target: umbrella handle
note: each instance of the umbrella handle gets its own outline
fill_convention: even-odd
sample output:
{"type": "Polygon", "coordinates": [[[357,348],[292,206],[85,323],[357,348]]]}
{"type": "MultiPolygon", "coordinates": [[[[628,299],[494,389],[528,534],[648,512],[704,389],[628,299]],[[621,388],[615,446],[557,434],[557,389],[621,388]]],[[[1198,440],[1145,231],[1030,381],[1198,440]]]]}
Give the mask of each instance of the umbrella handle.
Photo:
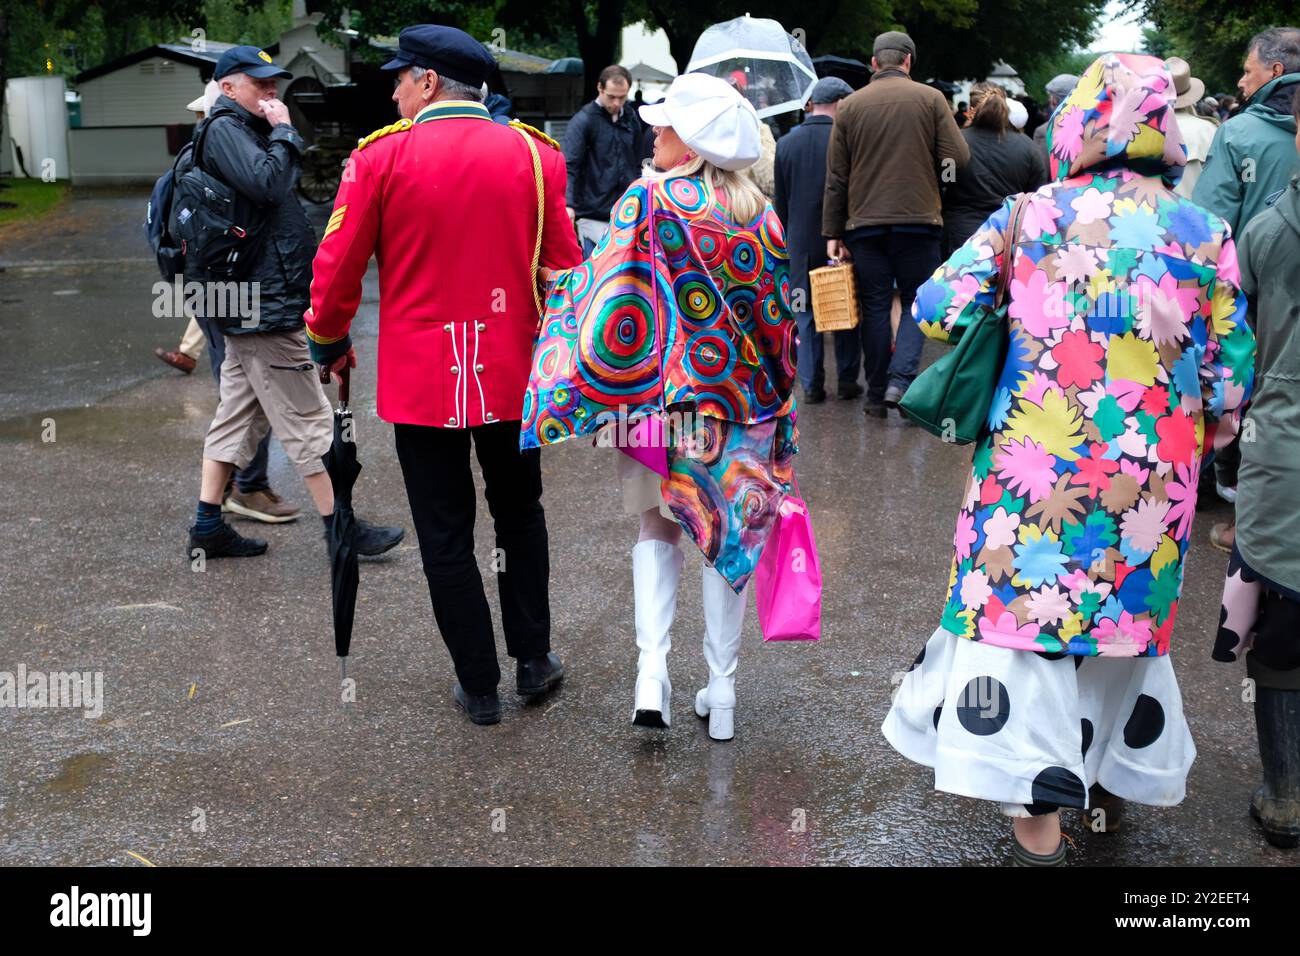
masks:
{"type": "MultiPolygon", "coordinates": [[[[350,369],[346,364],[338,373],[340,377],[339,396],[340,403],[344,407],[348,406],[350,395],[350,369]]],[[[322,364],[319,368],[319,379],[322,385],[328,385],[331,381],[330,366],[322,364]]]]}

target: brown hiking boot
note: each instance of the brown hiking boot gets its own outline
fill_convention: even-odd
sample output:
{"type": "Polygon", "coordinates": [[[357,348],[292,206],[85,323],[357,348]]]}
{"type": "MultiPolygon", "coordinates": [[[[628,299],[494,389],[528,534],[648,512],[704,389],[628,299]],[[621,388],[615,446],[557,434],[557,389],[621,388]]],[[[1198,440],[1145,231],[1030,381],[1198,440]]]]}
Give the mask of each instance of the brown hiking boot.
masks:
{"type": "Polygon", "coordinates": [[[196,366],[196,360],[178,351],[165,350],[161,347],[155,347],[154,353],[161,361],[187,374],[191,373],[196,366]]]}
{"type": "Polygon", "coordinates": [[[269,489],[245,493],[234,489],[224,503],[225,509],[232,513],[248,518],[266,523],[283,523],[295,520],[300,515],[300,509],[289,504],[269,489]]]}

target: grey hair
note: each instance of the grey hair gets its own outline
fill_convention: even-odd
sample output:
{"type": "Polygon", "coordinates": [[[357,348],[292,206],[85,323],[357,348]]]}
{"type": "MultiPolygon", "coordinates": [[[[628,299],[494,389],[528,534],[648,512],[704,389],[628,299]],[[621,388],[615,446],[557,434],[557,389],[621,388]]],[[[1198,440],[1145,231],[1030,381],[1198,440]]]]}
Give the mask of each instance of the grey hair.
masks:
{"type": "Polygon", "coordinates": [[[1281,62],[1285,73],[1293,73],[1300,72],[1300,29],[1292,27],[1279,27],[1263,31],[1252,38],[1247,49],[1254,51],[1258,60],[1267,68],[1274,62],[1281,62]]]}
{"type": "MultiPolygon", "coordinates": [[[[439,75],[439,86],[449,98],[479,102],[484,102],[486,84],[476,87],[453,80],[445,76],[439,75]]],[[[427,71],[424,67],[412,65],[410,69],[412,80],[418,83],[423,79],[427,71]]]]}

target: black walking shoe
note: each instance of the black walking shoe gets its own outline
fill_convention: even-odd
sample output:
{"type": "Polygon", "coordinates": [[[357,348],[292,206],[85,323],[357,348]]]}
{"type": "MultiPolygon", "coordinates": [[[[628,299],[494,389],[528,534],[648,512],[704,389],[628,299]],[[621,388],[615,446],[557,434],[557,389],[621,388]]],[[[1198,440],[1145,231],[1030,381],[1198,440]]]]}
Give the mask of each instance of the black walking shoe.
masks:
{"type": "Polygon", "coordinates": [[[827,394],[824,388],[820,387],[804,390],[804,404],[813,405],[824,403],[827,399],[827,394]]]}
{"type": "Polygon", "coordinates": [[[189,532],[189,541],[186,554],[187,559],[193,560],[196,556],[194,552],[200,549],[205,560],[220,557],[244,557],[261,555],[267,551],[268,543],[259,539],[243,537],[224,521],[216,531],[206,535],[197,534],[193,526],[189,532]]]}
{"type": "Polygon", "coordinates": [[[500,709],[498,695],[494,692],[483,695],[472,695],[467,693],[460,684],[456,683],[453,689],[453,696],[456,704],[466,712],[471,722],[477,725],[491,725],[500,722],[500,709]]]}
{"type": "Polygon", "coordinates": [[[855,382],[841,384],[837,386],[837,395],[840,400],[851,400],[860,397],[864,392],[863,386],[855,382]]]}
{"type": "Polygon", "coordinates": [[[519,660],[517,664],[517,693],[521,696],[528,698],[541,696],[554,689],[561,681],[564,675],[564,666],[554,651],[547,654],[519,660]]]}
{"type": "Polygon", "coordinates": [[[404,529],[399,527],[374,525],[357,518],[355,545],[358,555],[376,556],[391,550],[404,539],[404,529]]]}
{"type": "Polygon", "coordinates": [[[881,402],[876,402],[868,401],[864,403],[863,410],[868,417],[873,417],[883,419],[888,418],[888,409],[886,405],[881,402]]]}

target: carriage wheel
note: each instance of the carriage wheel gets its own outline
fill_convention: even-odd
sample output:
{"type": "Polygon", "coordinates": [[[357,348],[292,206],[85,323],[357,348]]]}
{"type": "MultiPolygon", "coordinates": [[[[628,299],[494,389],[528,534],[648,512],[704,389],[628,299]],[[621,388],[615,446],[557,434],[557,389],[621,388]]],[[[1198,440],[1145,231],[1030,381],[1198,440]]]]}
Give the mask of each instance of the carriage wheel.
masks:
{"type": "Polygon", "coordinates": [[[334,199],[341,183],[342,168],[335,156],[316,145],[307,148],[302,158],[302,168],[297,187],[303,198],[312,203],[328,203],[334,199]]]}

